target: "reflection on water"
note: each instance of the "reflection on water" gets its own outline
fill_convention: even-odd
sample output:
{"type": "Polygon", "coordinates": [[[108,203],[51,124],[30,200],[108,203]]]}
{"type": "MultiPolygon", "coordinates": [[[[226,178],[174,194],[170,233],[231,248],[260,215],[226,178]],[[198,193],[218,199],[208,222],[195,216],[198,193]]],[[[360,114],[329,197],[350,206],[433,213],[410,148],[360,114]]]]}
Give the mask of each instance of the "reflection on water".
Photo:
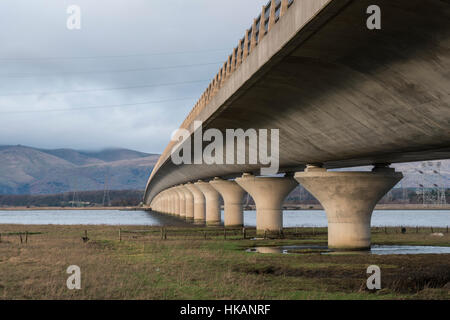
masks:
{"type": "Polygon", "coordinates": [[[324,246],[308,245],[301,246],[288,246],[266,247],[255,247],[245,250],[249,252],[267,254],[267,253],[274,254],[296,254],[317,253],[333,255],[339,255],[358,254],[391,255],[396,254],[400,255],[421,254],[450,254],[450,247],[424,246],[391,245],[373,245],[370,251],[351,251],[347,252],[343,251],[333,251],[324,246]]]}
{"type": "MultiPolygon", "coordinates": [[[[44,224],[67,225],[135,225],[160,226],[166,226],[184,224],[178,220],[172,217],[151,212],[141,211],[97,210],[58,210],[36,211],[31,210],[29,211],[0,211],[0,224],[44,224]]],[[[372,226],[402,226],[445,227],[450,224],[450,210],[416,210],[394,211],[384,210],[374,212],[372,220],[372,226]]],[[[325,211],[304,210],[306,211],[285,211],[283,215],[283,227],[327,227],[327,221],[325,211]]],[[[246,226],[252,227],[256,226],[256,211],[246,211],[244,215],[244,222],[246,226]]]]}

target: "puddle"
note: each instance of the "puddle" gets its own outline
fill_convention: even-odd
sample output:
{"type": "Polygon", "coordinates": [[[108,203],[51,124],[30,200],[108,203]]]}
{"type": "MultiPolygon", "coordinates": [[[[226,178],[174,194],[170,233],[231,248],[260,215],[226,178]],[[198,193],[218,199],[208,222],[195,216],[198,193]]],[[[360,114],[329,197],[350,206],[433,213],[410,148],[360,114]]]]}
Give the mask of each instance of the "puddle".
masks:
{"type": "Polygon", "coordinates": [[[389,246],[385,245],[374,245],[371,249],[371,253],[379,255],[394,254],[450,254],[450,247],[426,246],[397,246],[393,245],[389,246]]]}
{"type": "Polygon", "coordinates": [[[304,245],[299,246],[291,246],[259,247],[255,247],[246,249],[246,252],[260,253],[265,254],[308,254],[315,253],[333,255],[363,254],[362,255],[368,254],[381,255],[398,255],[421,254],[450,254],[450,247],[426,246],[389,245],[373,245],[370,251],[332,251],[326,246],[304,245]]]}
{"type": "Polygon", "coordinates": [[[330,252],[327,246],[307,245],[299,245],[295,246],[273,246],[275,247],[265,246],[248,248],[246,251],[256,253],[270,253],[274,254],[275,253],[280,254],[278,253],[287,254],[298,254],[315,253],[330,252]]]}

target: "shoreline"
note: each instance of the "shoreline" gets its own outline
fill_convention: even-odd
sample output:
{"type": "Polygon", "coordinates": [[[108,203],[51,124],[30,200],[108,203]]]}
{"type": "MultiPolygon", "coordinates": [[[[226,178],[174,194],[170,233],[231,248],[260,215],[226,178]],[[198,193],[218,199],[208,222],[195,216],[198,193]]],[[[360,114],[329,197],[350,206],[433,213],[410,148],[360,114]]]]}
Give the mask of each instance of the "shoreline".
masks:
{"type": "MultiPolygon", "coordinates": [[[[144,207],[29,207],[0,207],[0,211],[73,211],[77,210],[88,211],[103,211],[108,210],[131,211],[149,211],[149,209],[144,207]]],[[[444,205],[432,205],[410,204],[378,204],[374,210],[393,210],[397,211],[406,210],[450,210],[450,204],[444,205]]],[[[324,211],[323,207],[319,205],[288,205],[283,207],[283,210],[296,211],[313,211],[311,210],[324,211]]],[[[255,211],[255,206],[248,206],[243,209],[249,211],[255,211]]]]}
{"type": "Polygon", "coordinates": [[[0,207],[0,211],[73,211],[77,210],[88,211],[100,211],[109,210],[130,211],[136,211],[145,210],[144,208],[136,207],[29,207],[31,208],[25,207],[0,207]]]}

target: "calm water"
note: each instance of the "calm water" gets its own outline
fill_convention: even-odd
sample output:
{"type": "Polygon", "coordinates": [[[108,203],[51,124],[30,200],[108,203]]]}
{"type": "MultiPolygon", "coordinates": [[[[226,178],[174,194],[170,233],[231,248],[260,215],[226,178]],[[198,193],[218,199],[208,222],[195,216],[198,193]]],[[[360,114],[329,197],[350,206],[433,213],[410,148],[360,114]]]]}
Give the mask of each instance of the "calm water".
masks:
{"type": "MultiPolygon", "coordinates": [[[[177,225],[177,220],[156,214],[143,211],[129,211],[107,210],[103,211],[89,210],[84,210],[62,211],[0,211],[0,224],[42,224],[69,225],[145,225],[152,226],[173,225],[177,225]]],[[[434,210],[412,210],[398,211],[383,210],[381,211],[375,211],[372,218],[372,226],[412,226],[445,227],[450,224],[450,210],[444,210],[440,211],[434,210]]],[[[284,211],[284,227],[323,227],[327,226],[326,216],[324,211],[308,211],[284,211]]],[[[246,226],[256,226],[256,211],[246,211],[244,217],[244,222],[246,226]]]]}
{"type": "Polygon", "coordinates": [[[373,245],[370,250],[366,251],[346,252],[331,252],[327,247],[319,246],[304,245],[302,246],[289,246],[267,247],[255,247],[246,249],[246,252],[268,254],[275,254],[279,253],[288,254],[302,254],[302,250],[311,250],[319,252],[323,254],[341,255],[352,254],[364,254],[385,255],[398,254],[402,255],[421,254],[450,254],[450,247],[424,246],[391,245],[373,245]]]}

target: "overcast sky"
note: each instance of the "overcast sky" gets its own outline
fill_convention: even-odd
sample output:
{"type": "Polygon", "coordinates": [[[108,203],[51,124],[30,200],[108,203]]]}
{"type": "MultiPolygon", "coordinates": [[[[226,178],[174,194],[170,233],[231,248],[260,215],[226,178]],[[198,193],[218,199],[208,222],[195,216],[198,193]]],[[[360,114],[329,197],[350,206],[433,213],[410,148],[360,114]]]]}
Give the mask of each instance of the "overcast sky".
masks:
{"type": "Polygon", "coordinates": [[[114,147],[120,147],[155,153],[163,151],[170,138],[170,134],[178,127],[245,32],[260,12],[265,0],[51,0],[0,0],[0,145],[26,145],[43,148],[70,148],[93,150],[114,147]],[[69,15],[66,11],[70,5],[78,5],[81,10],[81,30],[69,30],[66,25],[69,15]]]}

